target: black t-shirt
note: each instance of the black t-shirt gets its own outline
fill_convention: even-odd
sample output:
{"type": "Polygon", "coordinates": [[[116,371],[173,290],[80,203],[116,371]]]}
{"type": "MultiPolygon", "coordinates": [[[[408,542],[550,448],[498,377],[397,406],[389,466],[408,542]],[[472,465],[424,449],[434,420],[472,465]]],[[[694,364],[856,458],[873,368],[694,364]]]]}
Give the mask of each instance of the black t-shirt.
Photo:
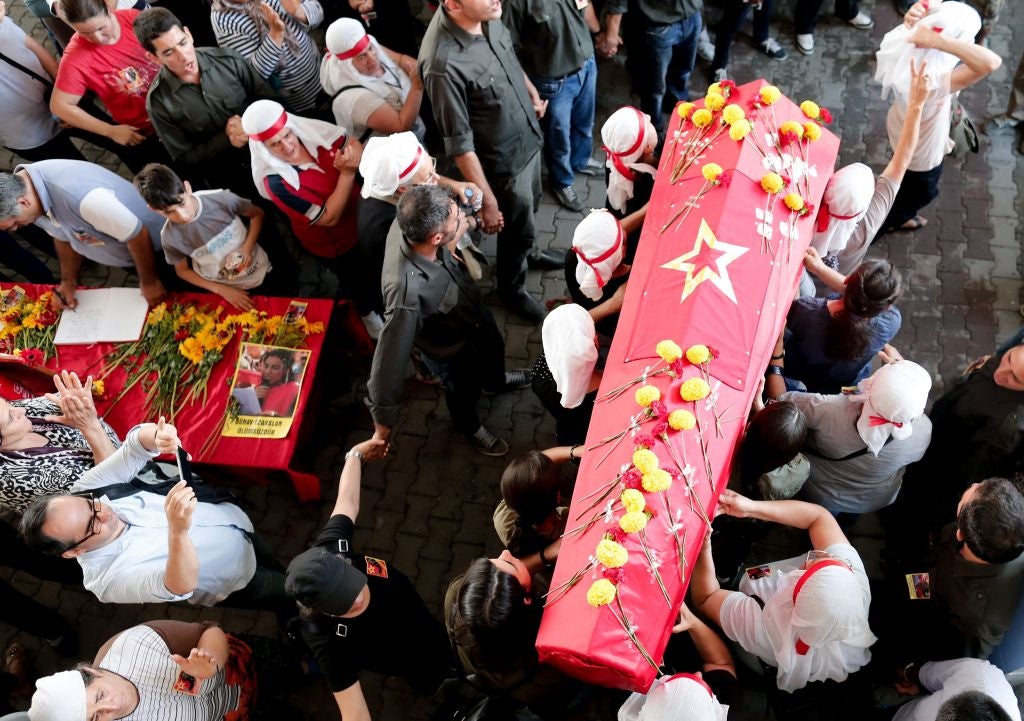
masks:
{"type": "Polygon", "coordinates": [[[702,678],[713,692],[721,704],[732,706],[736,705],[741,695],[741,689],[736,676],[723,668],[702,672],[702,678]]]}
{"type": "MultiPolygon", "coordinates": [[[[406,677],[416,689],[429,693],[439,684],[450,665],[450,645],[444,628],[430,613],[409,579],[384,560],[349,552],[347,556],[355,567],[366,574],[370,596],[369,605],[363,613],[353,619],[320,615],[302,622],[302,638],[312,650],[332,692],[344,691],[359,680],[359,670],[406,677]]],[[[346,540],[350,549],[355,525],[347,515],[334,515],[327,523],[314,544],[338,550],[338,540],[346,540]]]]}

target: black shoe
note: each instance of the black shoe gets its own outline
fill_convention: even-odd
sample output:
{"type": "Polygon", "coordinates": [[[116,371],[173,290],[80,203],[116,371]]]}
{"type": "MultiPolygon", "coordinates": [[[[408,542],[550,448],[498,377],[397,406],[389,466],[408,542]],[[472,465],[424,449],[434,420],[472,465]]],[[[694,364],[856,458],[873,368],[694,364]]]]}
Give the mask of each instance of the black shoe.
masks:
{"type": "Polygon", "coordinates": [[[501,297],[506,308],[511,312],[532,323],[537,323],[541,322],[545,314],[543,306],[528,293],[524,290],[519,290],[513,294],[501,297]]]}
{"type": "Polygon", "coordinates": [[[588,160],[585,166],[577,171],[580,174],[591,176],[596,176],[603,175],[605,170],[605,163],[591,157],[588,160]]]}
{"type": "Polygon", "coordinates": [[[583,204],[573,186],[571,185],[562,188],[556,188],[554,191],[556,198],[563,207],[576,212],[581,212],[584,208],[583,204]]]}
{"type": "Polygon", "coordinates": [[[532,370],[527,368],[505,371],[504,376],[504,382],[503,386],[497,389],[482,389],[482,394],[490,396],[506,392],[528,388],[532,385],[532,370]]]}
{"type": "Polygon", "coordinates": [[[532,270],[551,270],[562,269],[565,264],[565,253],[553,250],[540,250],[528,256],[527,261],[528,268],[532,270]]]}
{"type": "Polygon", "coordinates": [[[465,436],[470,444],[479,452],[485,455],[496,457],[501,457],[508,453],[509,447],[506,441],[495,436],[485,427],[481,425],[474,434],[465,436]]]}

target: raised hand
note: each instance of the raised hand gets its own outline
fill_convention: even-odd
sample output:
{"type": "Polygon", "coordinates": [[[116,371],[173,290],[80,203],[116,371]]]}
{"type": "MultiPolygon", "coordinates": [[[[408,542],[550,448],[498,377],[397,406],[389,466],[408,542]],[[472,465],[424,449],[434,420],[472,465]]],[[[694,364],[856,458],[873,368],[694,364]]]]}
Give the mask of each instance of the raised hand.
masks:
{"type": "Polygon", "coordinates": [[[197,679],[206,679],[211,678],[216,675],[219,669],[213,654],[201,648],[193,648],[187,658],[177,654],[172,654],[171,658],[179,667],[183,672],[197,679]]]}
{"type": "Polygon", "coordinates": [[[52,402],[60,407],[62,415],[49,415],[45,417],[47,421],[63,424],[83,431],[99,423],[92,395],[92,376],[88,376],[84,385],[80,380],[76,373],[62,370],[60,374],[52,376],[58,393],[49,393],[45,396],[52,402]]]}
{"type": "Polygon", "coordinates": [[[193,513],[198,502],[193,489],[184,480],[180,480],[165,497],[165,513],[169,526],[169,531],[176,534],[187,533],[191,526],[193,513]]]}

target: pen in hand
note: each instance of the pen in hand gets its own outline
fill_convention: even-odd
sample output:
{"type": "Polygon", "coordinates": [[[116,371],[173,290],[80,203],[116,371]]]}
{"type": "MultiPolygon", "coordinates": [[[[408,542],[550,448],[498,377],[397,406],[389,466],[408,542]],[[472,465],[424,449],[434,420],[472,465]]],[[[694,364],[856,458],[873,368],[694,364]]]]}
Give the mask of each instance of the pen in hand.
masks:
{"type": "Polygon", "coordinates": [[[54,293],[58,298],[62,302],[66,309],[70,310],[71,312],[75,312],[75,309],[70,305],[68,301],[58,289],[54,289],[54,293]]]}

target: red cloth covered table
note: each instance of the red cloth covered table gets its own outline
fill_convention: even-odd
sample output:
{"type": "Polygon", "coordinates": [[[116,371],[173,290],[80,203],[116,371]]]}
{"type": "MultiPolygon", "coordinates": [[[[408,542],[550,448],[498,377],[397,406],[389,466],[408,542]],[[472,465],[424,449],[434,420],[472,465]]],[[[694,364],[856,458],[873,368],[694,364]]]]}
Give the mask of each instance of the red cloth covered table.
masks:
{"type": "MultiPolygon", "coordinates": [[[[630,554],[616,592],[626,621],[634,626],[637,638],[655,662],[660,662],[707,528],[699,506],[712,518],[719,493],[727,486],[733,451],[741,436],[753,395],[785,320],[814,226],[815,212],[800,216],[786,208],[781,196],[768,197],[759,181],[771,169],[790,176],[791,189],[799,187],[807,203],[817,205],[833,168],[840,140],[826,129],[804,154],[809,158],[808,186],[801,183],[802,155],[794,145],[767,162],[751,141],[735,142],[724,132],[674,184],[669,181],[684,138],[673,146],[673,134],[680,126],[680,118],[674,113],[615,337],[605,368],[599,398],[642,374],[646,367],[666,367],[654,350],[659,340],[673,340],[685,351],[692,344],[705,344],[719,352],[707,367],[717,398],[713,409],[706,401],[686,402],[679,397],[681,381],[702,375],[697,367],[687,364],[680,380],[664,375],[649,378],[670,410],[686,409],[697,414],[707,448],[706,463],[698,429],[667,432],[671,449],[659,438],[652,448],[665,468],[673,465],[672,456],[693,467],[693,511],[684,480],[676,479],[667,493],[675,518],[670,519],[660,494],[645,493],[647,505],[657,513],[646,526],[647,545],[662,563],[659,569],[670,601],[666,601],[635,532],[622,542],[630,554]],[[731,176],[728,185],[711,187],[685,216],[661,230],[689,199],[707,187],[701,166],[713,160],[731,176]],[[682,574],[671,529],[673,523],[684,544],[686,564],[682,574]]],[[[628,637],[612,605],[594,608],[586,600],[587,589],[604,573],[599,565],[561,598],[546,605],[537,644],[541,660],[590,683],[646,692],[657,674],[628,637]]],[[[596,443],[625,429],[641,409],[634,397],[637,384],[615,399],[597,402],[569,514],[568,532],[595,516],[588,508],[631,461],[635,441],[628,433],[617,446],[612,443],[590,450],[596,443]]],[[[617,524],[624,511],[619,504],[608,523],[603,517],[582,534],[564,538],[551,587],[556,589],[589,563],[602,536],[617,524]]],[[[764,135],[787,120],[809,121],[795,104],[782,97],[763,114],[753,111],[749,103],[765,83],[759,80],[736,89],[727,101],[742,106],[762,147],[772,142],[764,135]]],[[[640,425],[639,434],[650,434],[654,420],[640,425]]],[[[618,488],[607,499],[620,497],[618,488]]]]}
{"type": "MultiPolygon", "coordinates": [[[[224,416],[231,380],[237,358],[239,342],[236,337],[224,350],[224,357],[214,369],[209,381],[207,403],[191,403],[174,420],[183,446],[193,454],[197,465],[229,467],[239,476],[262,479],[268,471],[281,471],[289,476],[300,500],[317,500],[320,496],[319,479],[313,474],[293,467],[297,452],[312,425],[303,419],[314,395],[317,365],[334,304],[331,300],[301,299],[309,304],[304,315],[309,322],[324,322],[325,334],[307,336],[306,343],[311,354],[294,414],[295,419],[287,438],[267,439],[222,437],[205,456],[197,454],[211,435],[219,433],[224,416]]],[[[105,398],[96,400],[97,411],[122,435],[139,422],[157,420],[142,417],[143,391],[140,383],[111,408],[110,404],[125,382],[125,371],[119,368],[105,379],[105,398]]],[[[87,374],[98,374],[104,360],[116,350],[118,344],[96,343],[88,345],[62,345],[57,347],[57,357],[48,359],[47,367],[54,370],[61,368],[76,372],[84,379],[87,374]]],[[[217,295],[197,293],[172,293],[167,304],[180,303],[214,308],[225,304],[217,295]]],[[[272,315],[284,315],[292,299],[260,296],[252,296],[256,309],[272,315]]],[[[52,381],[38,387],[34,382],[21,381],[35,394],[54,391],[52,381]]],[[[33,298],[51,287],[19,283],[33,298]]],[[[225,312],[239,312],[230,306],[225,306],[225,312]]],[[[4,289],[14,284],[0,284],[4,289]]]]}

